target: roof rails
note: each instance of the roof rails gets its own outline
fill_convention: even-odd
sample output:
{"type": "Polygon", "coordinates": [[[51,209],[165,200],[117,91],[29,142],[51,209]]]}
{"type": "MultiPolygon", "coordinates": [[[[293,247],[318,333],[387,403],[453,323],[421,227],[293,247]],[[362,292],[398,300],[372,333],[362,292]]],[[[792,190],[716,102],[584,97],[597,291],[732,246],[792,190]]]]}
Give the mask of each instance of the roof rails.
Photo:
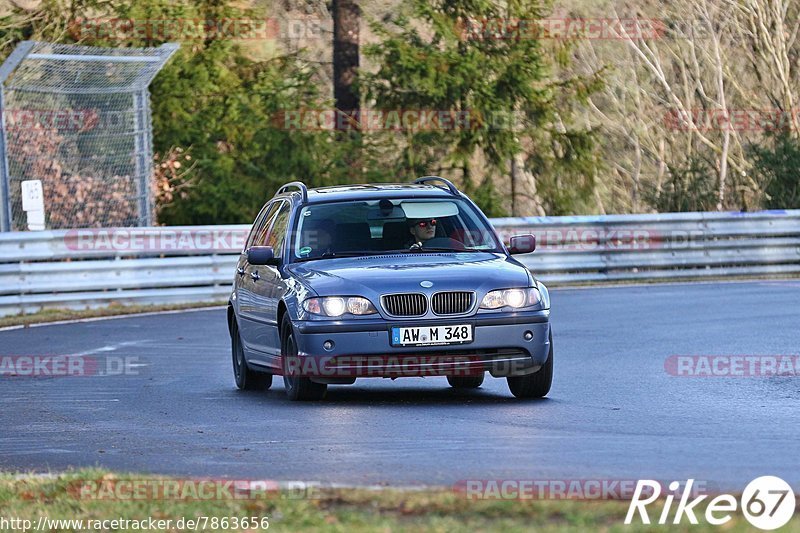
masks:
{"type": "Polygon", "coordinates": [[[446,184],[447,188],[451,194],[458,196],[460,194],[458,190],[454,184],[450,181],[441,177],[437,176],[426,176],[418,178],[413,182],[416,184],[425,184],[433,181],[437,181],[442,182],[446,184]]]}
{"type": "Polygon", "coordinates": [[[294,181],[286,184],[280,187],[276,193],[276,195],[286,192],[289,187],[295,187],[299,189],[302,197],[302,202],[306,203],[308,199],[308,190],[305,184],[299,181],[294,181]]]}

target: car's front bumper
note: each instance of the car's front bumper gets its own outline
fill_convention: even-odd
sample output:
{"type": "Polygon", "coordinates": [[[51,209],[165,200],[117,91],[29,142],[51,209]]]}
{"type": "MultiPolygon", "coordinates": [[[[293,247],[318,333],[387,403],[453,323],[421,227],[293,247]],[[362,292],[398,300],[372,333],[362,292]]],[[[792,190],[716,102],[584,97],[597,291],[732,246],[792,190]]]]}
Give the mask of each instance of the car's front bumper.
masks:
{"type": "Polygon", "coordinates": [[[550,347],[549,310],[511,313],[486,313],[463,318],[401,320],[369,319],[362,318],[344,321],[328,321],[318,320],[294,322],[298,352],[297,357],[288,359],[284,365],[288,373],[326,379],[331,382],[344,381],[352,377],[385,377],[447,375],[462,376],[479,375],[486,371],[497,377],[529,374],[536,371],[546,362],[550,347]],[[392,346],[390,342],[390,328],[395,327],[417,327],[431,325],[465,325],[473,325],[473,339],[471,343],[443,346],[392,346]],[[333,346],[326,350],[325,342],[331,342],[333,346]]]}

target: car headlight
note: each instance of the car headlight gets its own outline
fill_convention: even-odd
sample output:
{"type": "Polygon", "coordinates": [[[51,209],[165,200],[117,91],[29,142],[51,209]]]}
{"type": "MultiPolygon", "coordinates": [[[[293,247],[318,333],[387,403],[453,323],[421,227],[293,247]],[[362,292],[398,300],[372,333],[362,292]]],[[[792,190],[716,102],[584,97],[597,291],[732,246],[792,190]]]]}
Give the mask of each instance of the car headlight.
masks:
{"type": "Polygon", "coordinates": [[[511,288],[513,289],[494,290],[487,293],[481,304],[481,309],[498,309],[504,307],[510,307],[515,309],[519,309],[538,305],[541,301],[541,296],[537,288],[511,288]]]}
{"type": "Polygon", "coordinates": [[[337,317],[347,313],[355,315],[367,315],[376,313],[377,311],[373,305],[368,299],[361,297],[321,297],[308,299],[303,302],[303,309],[309,313],[319,315],[333,317],[337,317]]]}

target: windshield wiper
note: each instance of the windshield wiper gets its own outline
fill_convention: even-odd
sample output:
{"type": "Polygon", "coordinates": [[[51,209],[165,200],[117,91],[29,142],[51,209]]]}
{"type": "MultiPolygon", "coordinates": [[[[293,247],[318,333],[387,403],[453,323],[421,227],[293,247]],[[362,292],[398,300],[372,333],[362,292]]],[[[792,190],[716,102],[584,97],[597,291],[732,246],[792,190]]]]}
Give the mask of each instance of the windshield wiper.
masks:
{"type": "Polygon", "coordinates": [[[458,253],[467,252],[487,252],[487,250],[471,249],[457,249],[441,247],[429,247],[431,248],[421,247],[423,248],[405,249],[379,250],[343,251],[327,251],[321,255],[317,256],[300,258],[295,262],[304,262],[318,260],[340,258],[381,255],[417,253],[440,252],[458,253]]]}
{"type": "Polygon", "coordinates": [[[388,253],[387,251],[366,250],[362,251],[328,251],[319,256],[301,258],[296,261],[301,262],[316,260],[337,258],[354,257],[374,255],[382,255],[388,253]]]}
{"type": "Polygon", "coordinates": [[[467,248],[461,249],[441,247],[426,247],[422,246],[424,247],[411,248],[405,252],[412,253],[441,252],[461,253],[462,252],[485,252],[485,250],[471,249],[467,248]]]}

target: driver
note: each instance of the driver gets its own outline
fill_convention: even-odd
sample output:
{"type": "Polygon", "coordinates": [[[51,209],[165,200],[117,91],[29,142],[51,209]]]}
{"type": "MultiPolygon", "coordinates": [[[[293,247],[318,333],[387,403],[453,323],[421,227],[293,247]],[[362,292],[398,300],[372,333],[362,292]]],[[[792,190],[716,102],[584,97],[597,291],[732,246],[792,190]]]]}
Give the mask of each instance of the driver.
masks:
{"type": "Polygon", "coordinates": [[[331,252],[332,240],[332,236],[330,230],[334,225],[333,221],[329,219],[323,219],[321,220],[315,220],[306,222],[303,227],[303,250],[307,250],[306,255],[311,256],[320,256],[327,252],[331,252]]]}
{"type": "Polygon", "coordinates": [[[423,243],[431,239],[435,236],[437,223],[436,219],[411,219],[409,222],[409,231],[413,239],[412,245],[422,246],[423,243]]]}

